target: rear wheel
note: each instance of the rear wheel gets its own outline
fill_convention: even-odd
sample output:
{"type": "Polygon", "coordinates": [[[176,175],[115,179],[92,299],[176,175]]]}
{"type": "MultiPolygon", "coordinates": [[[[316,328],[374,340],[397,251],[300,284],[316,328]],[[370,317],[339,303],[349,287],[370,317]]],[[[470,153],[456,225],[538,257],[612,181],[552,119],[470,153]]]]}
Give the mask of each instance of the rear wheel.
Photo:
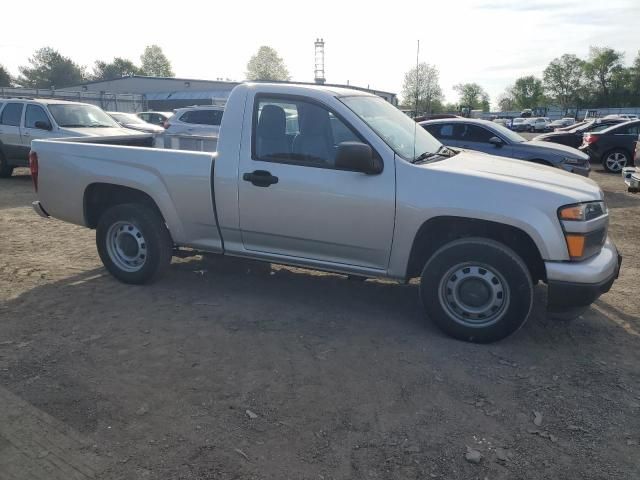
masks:
{"type": "Polygon", "coordinates": [[[8,165],[6,158],[2,152],[0,152],[0,178],[4,178],[11,177],[12,174],[15,167],[8,165]]]}
{"type": "Polygon", "coordinates": [[[461,340],[483,343],[497,341],[516,331],[526,322],[532,306],[533,296],[533,286],[529,272],[524,262],[513,250],[498,242],[484,238],[466,238],[447,243],[432,256],[423,269],[420,288],[421,299],[427,315],[446,333],[461,340]]]}
{"type": "Polygon", "coordinates": [[[106,211],[100,218],[96,231],[96,242],[99,255],[104,265],[113,276],[125,283],[136,284],[150,283],[158,278],[170,263],[172,255],[173,245],[169,232],[161,216],[154,210],[146,206],[137,204],[125,204],[114,206],[106,211]]]}
{"type": "Polygon", "coordinates": [[[620,173],[624,167],[628,164],[629,160],[629,155],[623,150],[619,149],[615,149],[608,152],[603,156],[602,160],[602,164],[604,168],[607,172],[614,173],[620,173]]]}

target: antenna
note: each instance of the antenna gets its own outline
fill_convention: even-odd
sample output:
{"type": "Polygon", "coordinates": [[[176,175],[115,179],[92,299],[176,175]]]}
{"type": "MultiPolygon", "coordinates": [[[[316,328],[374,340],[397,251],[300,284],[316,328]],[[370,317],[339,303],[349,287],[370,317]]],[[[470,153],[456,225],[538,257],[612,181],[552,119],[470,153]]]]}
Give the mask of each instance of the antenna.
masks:
{"type": "Polygon", "coordinates": [[[413,159],[417,158],[416,157],[416,150],[415,152],[416,144],[417,126],[417,122],[415,119],[418,115],[417,110],[418,107],[419,89],[419,40],[417,40],[416,65],[416,83],[414,111],[414,136],[413,155],[413,159]]]}
{"type": "Polygon", "coordinates": [[[320,84],[325,84],[324,58],[324,47],[325,43],[323,38],[317,38],[314,44],[315,46],[315,68],[314,72],[315,76],[315,83],[320,84]]]}

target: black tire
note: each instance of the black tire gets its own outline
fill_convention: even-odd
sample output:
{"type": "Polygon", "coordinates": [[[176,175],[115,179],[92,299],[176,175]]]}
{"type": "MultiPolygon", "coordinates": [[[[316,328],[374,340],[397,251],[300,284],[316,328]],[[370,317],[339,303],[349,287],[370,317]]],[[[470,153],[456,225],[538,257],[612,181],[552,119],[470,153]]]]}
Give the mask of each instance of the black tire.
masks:
{"type": "Polygon", "coordinates": [[[6,178],[11,177],[13,172],[14,168],[13,166],[8,165],[6,158],[2,152],[0,150],[0,178],[6,178]]]}
{"type": "Polygon", "coordinates": [[[100,217],[96,231],[96,244],[99,255],[106,269],[115,277],[122,282],[130,284],[144,284],[153,282],[160,277],[170,263],[172,258],[173,244],[170,234],[162,218],[157,211],[144,205],[136,204],[122,204],[110,208],[100,217]],[[128,252],[132,256],[124,256],[128,252]],[[135,259],[130,262],[126,259],[135,259]]]}
{"type": "Polygon", "coordinates": [[[629,165],[630,159],[629,153],[622,149],[613,149],[603,154],[602,159],[602,163],[604,170],[610,173],[620,173],[625,166],[629,165]]]}
{"type": "Polygon", "coordinates": [[[513,250],[501,243],[485,238],[463,238],[446,244],[433,254],[426,264],[421,275],[420,296],[427,316],[431,318],[441,330],[453,337],[461,340],[480,343],[487,343],[499,340],[517,331],[528,319],[532,307],[533,297],[533,284],[527,267],[523,261],[513,250]],[[473,309],[463,302],[464,297],[470,302],[480,300],[486,302],[475,306],[478,313],[468,314],[473,309]],[[466,290],[462,288],[466,284],[466,290]]]}

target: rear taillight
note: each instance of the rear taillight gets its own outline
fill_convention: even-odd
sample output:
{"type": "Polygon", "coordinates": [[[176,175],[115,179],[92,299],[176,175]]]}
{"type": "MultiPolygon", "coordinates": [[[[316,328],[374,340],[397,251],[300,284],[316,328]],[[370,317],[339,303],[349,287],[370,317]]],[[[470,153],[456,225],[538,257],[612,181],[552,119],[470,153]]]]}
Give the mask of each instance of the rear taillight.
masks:
{"type": "Polygon", "coordinates": [[[39,170],[38,165],[38,154],[34,151],[30,151],[29,156],[29,165],[33,184],[36,192],[38,191],[38,174],[39,170]]]}
{"type": "Polygon", "coordinates": [[[600,136],[588,133],[583,136],[583,143],[586,145],[590,145],[598,141],[599,137],[600,136]]]}
{"type": "Polygon", "coordinates": [[[166,129],[168,129],[170,125],[168,121],[164,121],[163,123],[163,127],[166,129]]]}

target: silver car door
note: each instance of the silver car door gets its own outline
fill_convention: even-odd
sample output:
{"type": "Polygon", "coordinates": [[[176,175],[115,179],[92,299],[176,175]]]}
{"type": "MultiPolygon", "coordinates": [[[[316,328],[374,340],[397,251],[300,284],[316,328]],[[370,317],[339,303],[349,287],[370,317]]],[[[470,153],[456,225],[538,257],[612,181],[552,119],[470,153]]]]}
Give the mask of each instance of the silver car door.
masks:
{"type": "Polygon", "coordinates": [[[351,140],[359,141],[355,133],[334,114],[324,107],[298,98],[280,95],[268,97],[256,97],[256,109],[249,103],[245,115],[252,115],[252,137],[250,142],[243,142],[239,167],[239,207],[240,229],[245,250],[383,270],[387,269],[392,240],[395,211],[395,179],[393,158],[384,158],[384,169],[381,174],[368,175],[360,172],[335,169],[333,164],[336,146],[335,141],[345,141],[346,131],[351,130],[351,140]]]}

